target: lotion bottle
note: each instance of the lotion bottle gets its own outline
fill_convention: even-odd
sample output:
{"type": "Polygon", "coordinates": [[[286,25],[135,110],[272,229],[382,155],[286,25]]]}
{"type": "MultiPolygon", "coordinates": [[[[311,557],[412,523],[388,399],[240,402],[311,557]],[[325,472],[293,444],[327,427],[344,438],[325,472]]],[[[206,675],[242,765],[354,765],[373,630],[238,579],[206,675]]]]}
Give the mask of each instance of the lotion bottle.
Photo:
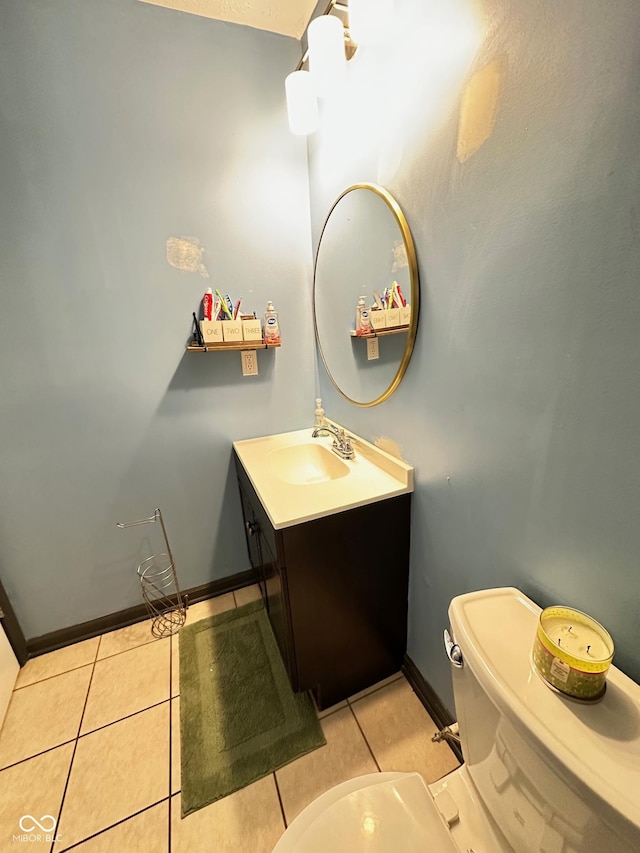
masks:
{"type": "Polygon", "coordinates": [[[281,342],[278,320],[278,315],[274,308],[272,301],[268,300],[264,321],[264,335],[265,343],[274,345],[282,343],[281,342]]]}
{"type": "Polygon", "coordinates": [[[372,331],[371,327],[370,314],[369,309],[366,307],[364,295],[359,298],[356,314],[356,335],[364,335],[368,334],[372,331]]]}

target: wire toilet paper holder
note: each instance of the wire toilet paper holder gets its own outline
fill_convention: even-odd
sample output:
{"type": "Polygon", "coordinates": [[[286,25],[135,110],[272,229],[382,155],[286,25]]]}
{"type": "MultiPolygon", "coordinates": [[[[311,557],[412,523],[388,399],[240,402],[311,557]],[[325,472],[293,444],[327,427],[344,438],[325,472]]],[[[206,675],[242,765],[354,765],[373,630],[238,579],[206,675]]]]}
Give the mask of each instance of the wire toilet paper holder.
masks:
{"type": "Polygon", "coordinates": [[[160,508],[156,508],[154,514],[150,517],[126,523],[118,522],[116,526],[122,529],[153,523],[160,522],[166,548],[166,552],[152,555],[141,562],[137,568],[143,599],[152,622],[151,631],[156,638],[167,637],[178,632],[185,622],[188,605],[188,596],[181,593],[179,586],[173,557],[160,508]]]}

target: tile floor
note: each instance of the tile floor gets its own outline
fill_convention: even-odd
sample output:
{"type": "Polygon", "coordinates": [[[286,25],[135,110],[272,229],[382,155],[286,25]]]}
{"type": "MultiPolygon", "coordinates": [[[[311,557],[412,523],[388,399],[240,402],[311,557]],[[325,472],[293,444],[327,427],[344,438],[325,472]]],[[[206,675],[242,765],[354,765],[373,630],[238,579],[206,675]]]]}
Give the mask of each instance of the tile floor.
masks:
{"type": "MultiPolygon", "coordinates": [[[[22,849],[63,851],[71,848],[85,853],[179,853],[207,851],[218,853],[269,853],[288,824],[313,799],[331,786],[357,775],[384,770],[419,771],[429,783],[456,768],[457,761],[447,745],[430,742],[435,726],[401,673],[319,714],[327,745],[295,761],[267,777],[183,819],[180,815],[179,674],[178,637],[154,640],[147,621],[35,658],[21,670],[0,736],[0,853],[22,849]],[[18,825],[24,815],[51,816],[57,820],[56,842],[23,820],[28,840],[18,825]]],[[[193,605],[188,612],[187,624],[259,598],[257,587],[250,587],[193,605]]]]}

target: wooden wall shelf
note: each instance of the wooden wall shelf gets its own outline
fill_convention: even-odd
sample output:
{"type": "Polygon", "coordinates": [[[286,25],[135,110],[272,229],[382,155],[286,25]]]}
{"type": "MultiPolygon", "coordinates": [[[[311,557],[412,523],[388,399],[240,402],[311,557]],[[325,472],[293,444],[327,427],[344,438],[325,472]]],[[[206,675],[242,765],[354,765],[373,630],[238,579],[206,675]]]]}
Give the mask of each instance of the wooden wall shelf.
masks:
{"type": "Polygon", "coordinates": [[[409,331],[409,325],[405,326],[381,329],[359,336],[355,330],[351,330],[350,334],[352,337],[359,338],[364,340],[379,337],[405,333],[409,331]]]}
{"type": "Polygon", "coordinates": [[[248,351],[255,350],[279,348],[281,344],[273,344],[257,341],[226,342],[215,344],[209,344],[202,346],[192,342],[186,347],[187,351],[194,352],[232,351],[248,351]]]}

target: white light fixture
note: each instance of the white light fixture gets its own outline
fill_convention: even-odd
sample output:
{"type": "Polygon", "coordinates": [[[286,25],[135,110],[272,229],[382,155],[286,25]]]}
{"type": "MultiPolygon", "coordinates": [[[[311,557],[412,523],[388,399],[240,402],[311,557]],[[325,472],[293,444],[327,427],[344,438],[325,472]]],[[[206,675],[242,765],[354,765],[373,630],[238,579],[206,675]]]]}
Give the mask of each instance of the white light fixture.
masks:
{"type": "Polygon", "coordinates": [[[331,15],[323,15],[316,18],[310,23],[307,31],[309,50],[309,65],[317,96],[321,98],[328,97],[339,89],[344,80],[346,66],[345,43],[344,27],[339,19],[331,15]]]}
{"type": "Polygon", "coordinates": [[[289,126],[292,133],[296,135],[307,135],[314,132],[319,124],[319,115],[314,84],[308,71],[297,70],[286,76],[285,85],[289,126]]]}
{"type": "MultiPolygon", "coordinates": [[[[333,12],[343,15],[350,10],[344,3],[337,0],[329,0],[328,5],[323,13],[311,21],[307,28],[307,36],[308,48],[297,67],[286,79],[285,84],[289,125],[293,134],[306,135],[317,129],[319,120],[317,99],[327,97],[339,90],[344,81],[347,58],[355,54],[355,47],[340,17],[335,16],[333,12]],[[302,70],[307,61],[309,68],[308,72],[302,70]]],[[[393,0],[365,0],[375,5],[379,3],[387,4],[393,0]]]]}
{"type": "Polygon", "coordinates": [[[349,28],[352,39],[360,46],[371,44],[376,44],[382,41],[389,30],[393,19],[393,0],[348,0],[349,20],[349,28]]]}

